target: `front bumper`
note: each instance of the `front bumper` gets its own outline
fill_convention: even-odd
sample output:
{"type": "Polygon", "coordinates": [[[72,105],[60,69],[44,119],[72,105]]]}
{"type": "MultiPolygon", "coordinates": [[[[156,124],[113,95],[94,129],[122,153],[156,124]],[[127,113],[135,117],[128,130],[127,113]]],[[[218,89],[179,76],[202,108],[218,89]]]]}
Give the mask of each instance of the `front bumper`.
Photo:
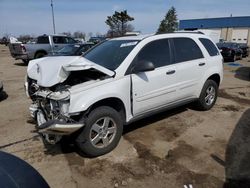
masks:
{"type": "Polygon", "coordinates": [[[84,126],[84,124],[80,122],[76,123],[70,123],[66,122],[63,120],[46,120],[46,118],[42,110],[43,109],[37,108],[39,107],[34,104],[32,104],[29,109],[30,111],[31,116],[36,119],[38,132],[41,133],[45,134],[62,135],[69,135],[75,132],[84,126]]]}

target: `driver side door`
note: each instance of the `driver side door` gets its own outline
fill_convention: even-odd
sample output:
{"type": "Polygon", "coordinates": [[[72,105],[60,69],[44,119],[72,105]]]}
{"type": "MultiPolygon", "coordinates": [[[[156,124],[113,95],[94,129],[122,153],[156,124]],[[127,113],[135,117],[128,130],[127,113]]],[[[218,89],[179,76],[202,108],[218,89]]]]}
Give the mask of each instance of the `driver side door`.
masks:
{"type": "Polygon", "coordinates": [[[133,114],[136,116],[167,105],[176,100],[177,83],[176,66],[173,64],[172,53],[170,49],[170,44],[169,39],[161,39],[149,43],[139,52],[133,63],[139,63],[144,61],[148,61],[154,63],[155,69],[151,71],[134,73],[131,75],[132,79],[132,86],[133,108],[133,114]]]}

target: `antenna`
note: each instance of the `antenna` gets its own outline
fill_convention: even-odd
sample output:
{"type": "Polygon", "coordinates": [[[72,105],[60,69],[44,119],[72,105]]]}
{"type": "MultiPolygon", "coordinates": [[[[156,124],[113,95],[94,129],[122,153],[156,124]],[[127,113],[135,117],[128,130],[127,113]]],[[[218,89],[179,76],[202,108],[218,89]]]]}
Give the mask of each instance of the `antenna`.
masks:
{"type": "Polygon", "coordinates": [[[53,24],[53,28],[54,34],[56,34],[55,25],[54,13],[53,4],[53,0],[51,0],[52,16],[53,24]]]}

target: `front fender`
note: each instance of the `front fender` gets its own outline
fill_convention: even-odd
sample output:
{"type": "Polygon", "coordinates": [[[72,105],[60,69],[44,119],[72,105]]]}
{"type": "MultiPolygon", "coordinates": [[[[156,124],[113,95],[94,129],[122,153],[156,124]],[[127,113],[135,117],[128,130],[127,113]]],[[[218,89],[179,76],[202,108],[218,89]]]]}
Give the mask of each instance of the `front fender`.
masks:
{"type": "Polygon", "coordinates": [[[94,84],[98,86],[96,86],[85,89],[85,87],[80,84],[76,86],[72,89],[70,91],[71,94],[70,99],[69,113],[76,113],[85,111],[94,104],[104,99],[112,98],[116,98],[120,99],[123,103],[125,108],[126,114],[126,119],[127,121],[132,118],[131,111],[130,89],[130,79],[129,75],[124,77],[116,80],[114,79],[109,80],[111,81],[100,81],[94,84]]]}

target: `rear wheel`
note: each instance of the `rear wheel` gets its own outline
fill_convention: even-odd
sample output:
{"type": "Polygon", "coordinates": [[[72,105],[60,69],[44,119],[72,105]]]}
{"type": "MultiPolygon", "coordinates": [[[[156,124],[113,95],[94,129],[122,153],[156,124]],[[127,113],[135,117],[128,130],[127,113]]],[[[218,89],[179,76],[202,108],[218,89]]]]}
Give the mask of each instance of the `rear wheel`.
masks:
{"type": "Polygon", "coordinates": [[[235,53],[232,57],[231,61],[235,62],[237,59],[236,55],[235,53]]]}
{"type": "Polygon", "coordinates": [[[85,126],[82,131],[76,139],[76,143],[78,147],[82,152],[91,157],[99,156],[107,153],[113,150],[117,145],[122,135],[123,130],[123,126],[122,119],[120,115],[117,111],[110,107],[106,106],[102,106],[95,109],[91,112],[85,120],[85,126]]]}
{"type": "Polygon", "coordinates": [[[35,59],[44,57],[46,54],[43,52],[37,52],[35,56],[35,59]]]}
{"type": "Polygon", "coordinates": [[[218,86],[216,82],[212,80],[207,80],[204,85],[199,98],[197,102],[198,104],[198,108],[201,110],[205,111],[211,109],[214,105],[217,99],[218,91],[218,86]]]}

